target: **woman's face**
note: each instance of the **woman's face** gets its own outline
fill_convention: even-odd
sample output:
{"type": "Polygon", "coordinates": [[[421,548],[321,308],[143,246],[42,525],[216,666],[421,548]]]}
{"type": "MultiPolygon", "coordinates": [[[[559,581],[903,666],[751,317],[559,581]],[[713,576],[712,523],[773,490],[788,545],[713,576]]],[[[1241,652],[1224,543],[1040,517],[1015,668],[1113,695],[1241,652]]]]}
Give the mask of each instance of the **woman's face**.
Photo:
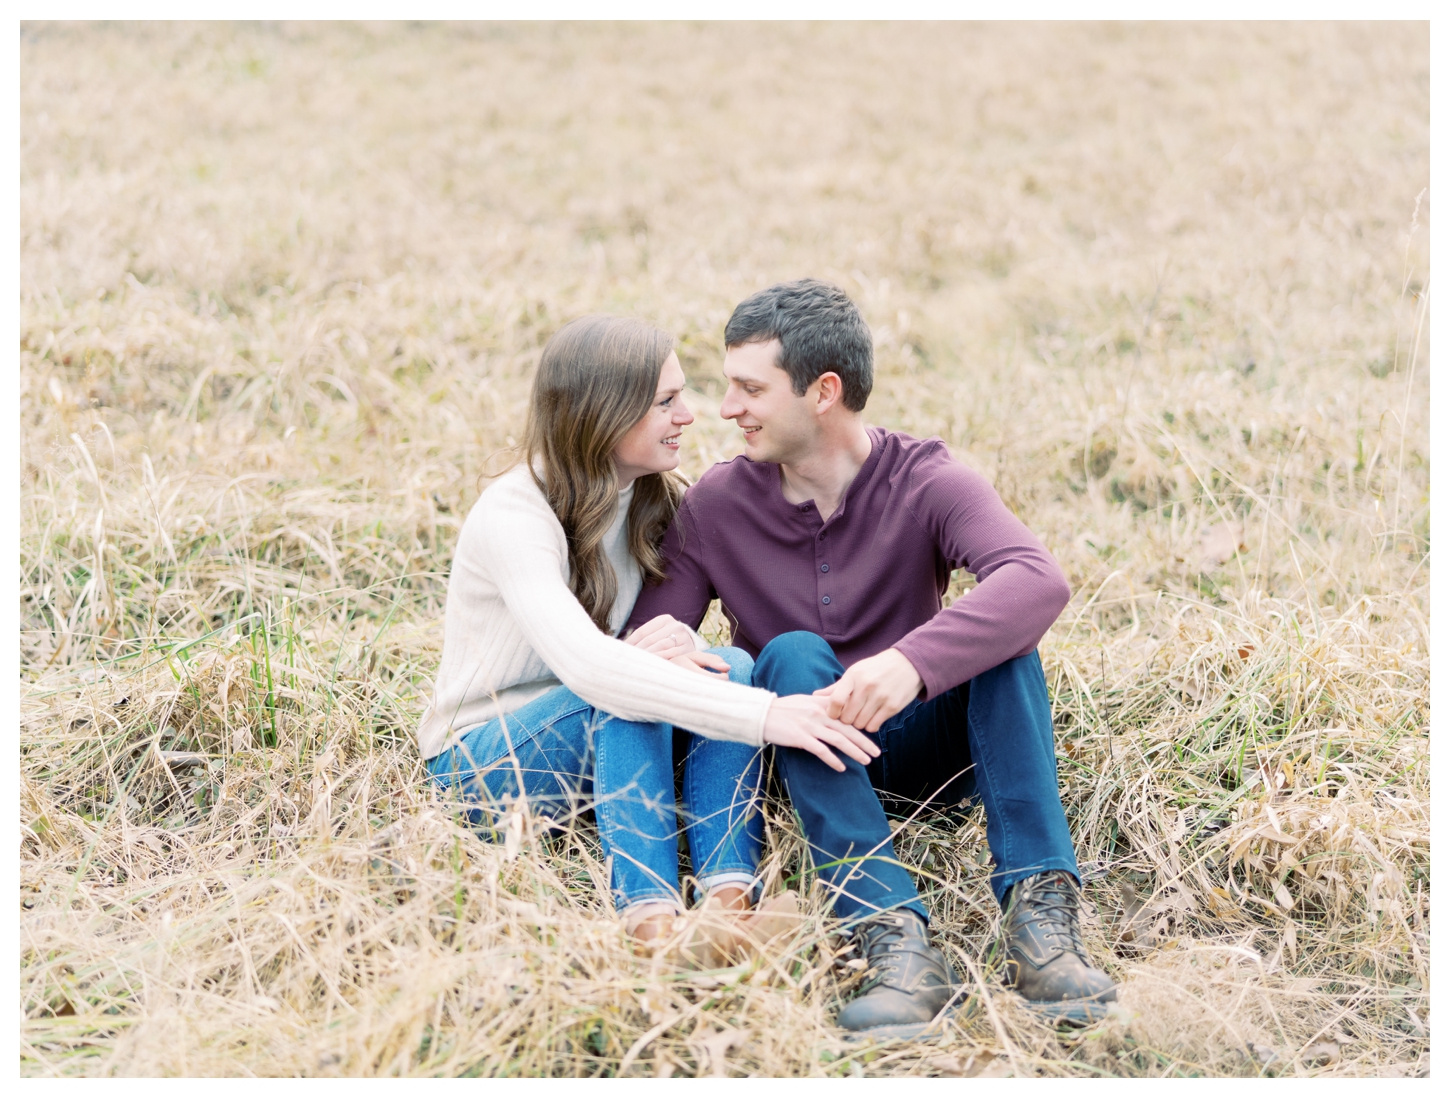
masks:
{"type": "Polygon", "coordinates": [[[678,467],[681,429],[693,421],[693,415],[685,406],[681,394],[685,384],[684,374],[676,354],[672,351],[662,366],[654,399],[650,408],[616,447],[613,454],[621,488],[643,475],[673,470],[678,467]]]}

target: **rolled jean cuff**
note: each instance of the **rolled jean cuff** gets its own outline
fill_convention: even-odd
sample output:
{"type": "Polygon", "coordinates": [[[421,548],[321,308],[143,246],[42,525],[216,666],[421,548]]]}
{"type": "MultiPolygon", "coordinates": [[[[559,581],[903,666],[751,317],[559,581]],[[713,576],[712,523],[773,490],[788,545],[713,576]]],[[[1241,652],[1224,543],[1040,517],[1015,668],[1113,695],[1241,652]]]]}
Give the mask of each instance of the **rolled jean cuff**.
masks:
{"type": "Polygon", "coordinates": [[[659,905],[671,907],[677,915],[685,913],[678,897],[670,894],[661,894],[635,898],[622,905],[616,899],[616,912],[618,916],[628,923],[633,912],[642,907],[659,905]]]}
{"type": "Polygon", "coordinates": [[[692,889],[694,903],[698,905],[716,888],[732,884],[740,885],[750,896],[752,904],[758,901],[763,882],[757,875],[747,871],[722,871],[710,875],[702,879],[692,889]]]}

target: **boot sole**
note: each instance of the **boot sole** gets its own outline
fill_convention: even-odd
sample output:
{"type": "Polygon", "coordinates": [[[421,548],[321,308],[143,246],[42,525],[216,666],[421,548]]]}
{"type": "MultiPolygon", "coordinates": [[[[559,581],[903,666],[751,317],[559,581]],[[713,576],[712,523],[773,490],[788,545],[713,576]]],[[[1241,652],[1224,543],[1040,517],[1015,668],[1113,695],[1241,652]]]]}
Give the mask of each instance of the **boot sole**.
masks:
{"type": "Polygon", "coordinates": [[[915,1039],[924,1036],[941,1027],[946,1020],[956,1014],[964,1004],[963,985],[957,983],[953,988],[953,997],[933,1018],[924,1022],[881,1025],[862,1030],[838,1029],[845,1040],[852,1043],[867,1040],[915,1039]]]}
{"type": "Polygon", "coordinates": [[[1108,1018],[1111,1003],[1095,999],[1086,999],[1064,1000],[1059,1002],[1026,1000],[1024,997],[1023,1002],[1032,1012],[1042,1018],[1062,1024],[1086,1026],[1108,1018]]]}
{"type": "Polygon", "coordinates": [[[929,1021],[921,1023],[908,1023],[878,1026],[856,1031],[850,1030],[841,1030],[842,1038],[849,1043],[877,1040],[912,1039],[919,1038],[940,1027],[944,1016],[939,1016],[929,1021]]]}

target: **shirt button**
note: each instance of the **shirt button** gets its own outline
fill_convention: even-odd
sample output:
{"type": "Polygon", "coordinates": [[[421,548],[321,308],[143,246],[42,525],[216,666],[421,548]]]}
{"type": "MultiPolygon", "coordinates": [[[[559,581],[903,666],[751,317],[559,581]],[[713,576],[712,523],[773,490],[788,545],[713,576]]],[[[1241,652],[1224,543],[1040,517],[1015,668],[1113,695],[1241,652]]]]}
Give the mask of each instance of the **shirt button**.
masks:
{"type": "Polygon", "coordinates": [[[830,568],[829,564],[822,564],[820,569],[822,573],[829,572],[830,568]]]}
{"type": "Polygon", "coordinates": [[[831,600],[830,596],[823,596],[822,599],[823,604],[830,604],[831,600]]]}

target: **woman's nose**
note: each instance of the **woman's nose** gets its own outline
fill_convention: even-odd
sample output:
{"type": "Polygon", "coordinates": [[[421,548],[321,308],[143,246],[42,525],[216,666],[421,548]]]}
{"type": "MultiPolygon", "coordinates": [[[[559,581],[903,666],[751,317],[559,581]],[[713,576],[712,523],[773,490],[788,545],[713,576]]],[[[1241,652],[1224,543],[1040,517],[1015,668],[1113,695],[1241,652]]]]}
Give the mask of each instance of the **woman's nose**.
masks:
{"type": "Polygon", "coordinates": [[[694,419],[694,415],[686,405],[681,401],[676,408],[672,419],[675,424],[683,426],[692,423],[694,419]]]}

